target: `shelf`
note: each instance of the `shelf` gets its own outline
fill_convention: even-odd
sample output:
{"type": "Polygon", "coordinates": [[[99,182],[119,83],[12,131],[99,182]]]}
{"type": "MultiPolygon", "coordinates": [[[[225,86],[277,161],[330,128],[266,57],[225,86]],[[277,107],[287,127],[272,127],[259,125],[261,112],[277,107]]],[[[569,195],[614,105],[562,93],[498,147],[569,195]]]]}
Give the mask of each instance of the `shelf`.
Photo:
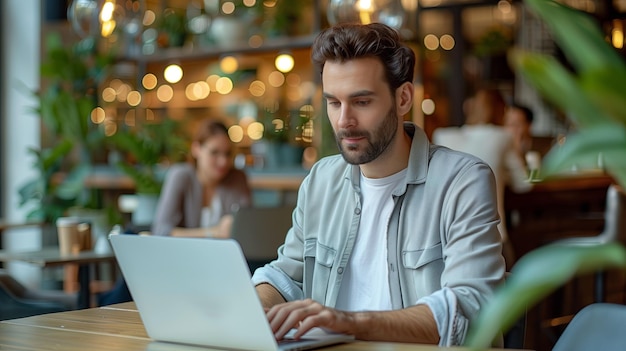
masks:
{"type": "Polygon", "coordinates": [[[158,50],[155,54],[149,55],[131,55],[121,58],[124,60],[132,60],[140,62],[151,63],[175,60],[188,61],[209,59],[231,54],[257,54],[284,50],[307,49],[312,46],[315,35],[306,35],[308,36],[290,37],[284,37],[267,40],[264,44],[257,48],[251,47],[246,43],[229,47],[221,47],[217,46],[196,48],[192,47],[170,48],[158,50]]]}

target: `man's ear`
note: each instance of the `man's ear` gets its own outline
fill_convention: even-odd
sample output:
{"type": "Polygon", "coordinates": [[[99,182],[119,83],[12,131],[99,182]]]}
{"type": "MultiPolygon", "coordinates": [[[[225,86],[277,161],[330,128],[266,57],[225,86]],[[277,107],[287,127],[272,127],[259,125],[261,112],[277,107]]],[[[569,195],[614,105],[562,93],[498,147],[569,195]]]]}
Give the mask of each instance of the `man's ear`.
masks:
{"type": "Polygon", "coordinates": [[[410,82],[404,82],[396,91],[396,106],[398,113],[398,115],[403,116],[409,112],[412,107],[414,95],[414,85],[410,82]]]}

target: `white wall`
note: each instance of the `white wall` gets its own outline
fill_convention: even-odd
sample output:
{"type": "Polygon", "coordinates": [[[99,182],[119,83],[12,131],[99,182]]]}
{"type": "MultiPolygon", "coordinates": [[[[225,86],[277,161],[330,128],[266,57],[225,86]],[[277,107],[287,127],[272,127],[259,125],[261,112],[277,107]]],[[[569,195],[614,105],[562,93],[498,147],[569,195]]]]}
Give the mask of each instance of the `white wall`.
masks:
{"type": "MultiPolygon", "coordinates": [[[[35,177],[37,173],[32,167],[33,159],[27,152],[28,147],[38,147],[40,142],[40,121],[30,110],[36,103],[28,93],[38,88],[40,79],[39,75],[40,53],[41,0],[2,0],[0,4],[2,8],[0,22],[3,47],[0,51],[3,56],[2,79],[2,111],[0,111],[0,121],[3,125],[0,141],[2,145],[2,154],[0,160],[4,166],[4,173],[2,177],[2,218],[10,222],[24,221],[27,209],[18,207],[19,200],[17,190],[25,180],[35,177]]],[[[41,247],[40,230],[32,228],[8,231],[3,236],[3,248],[9,250],[33,250],[41,247]]],[[[30,265],[11,263],[7,268],[15,277],[30,287],[37,287],[41,280],[41,270],[30,265]]]]}

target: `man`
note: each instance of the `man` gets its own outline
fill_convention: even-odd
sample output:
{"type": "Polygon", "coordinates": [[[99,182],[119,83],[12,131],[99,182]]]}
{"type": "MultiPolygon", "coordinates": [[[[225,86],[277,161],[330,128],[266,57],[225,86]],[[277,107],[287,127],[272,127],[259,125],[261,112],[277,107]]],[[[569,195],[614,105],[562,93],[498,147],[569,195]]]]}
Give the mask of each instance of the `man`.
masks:
{"type": "Polygon", "coordinates": [[[359,25],[345,24],[326,29],[317,37],[312,48],[312,60],[321,67],[323,91],[329,116],[341,154],[321,159],[312,169],[300,188],[292,225],[275,261],[255,271],[253,279],[275,335],[280,340],[291,327],[297,327],[296,338],[315,326],[353,335],[358,339],[455,345],[462,343],[470,323],[503,279],[504,267],[501,249],[494,177],[488,166],[479,159],[448,149],[430,145],[424,132],[413,124],[403,122],[403,117],[412,108],[415,56],[411,49],[400,42],[397,32],[382,24],[359,25]]]}

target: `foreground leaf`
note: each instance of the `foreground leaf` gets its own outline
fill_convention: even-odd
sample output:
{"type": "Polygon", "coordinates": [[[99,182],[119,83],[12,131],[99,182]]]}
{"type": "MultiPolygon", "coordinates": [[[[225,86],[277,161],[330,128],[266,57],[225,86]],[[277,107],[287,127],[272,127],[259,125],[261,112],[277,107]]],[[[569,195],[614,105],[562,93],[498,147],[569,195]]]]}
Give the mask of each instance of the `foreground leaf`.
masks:
{"type": "MultiPolygon", "coordinates": [[[[552,148],[545,158],[543,164],[542,175],[548,177],[564,171],[568,171],[575,167],[583,167],[583,166],[595,168],[601,163],[612,174],[620,169],[626,168],[626,158],[624,154],[626,150],[626,127],[614,124],[601,124],[596,126],[588,128],[567,136],[565,143],[559,146],[552,148]]],[[[617,176],[616,179],[622,186],[626,186],[626,178],[617,176]]]]}
{"type": "Polygon", "coordinates": [[[622,60],[615,50],[604,41],[604,36],[597,24],[587,13],[565,6],[555,1],[537,0],[525,0],[525,4],[547,24],[556,41],[563,50],[567,57],[579,72],[598,69],[608,66],[622,66],[622,60]]]}
{"type": "Polygon", "coordinates": [[[537,54],[519,51],[512,51],[511,56],[512,62],[517,71],[544,97],[553,104],[561,109],[571,117],[578,126],[583,128],[590,125],[597,123],[598,119],[608,120],[610,118],[602,115],[602,110],[600,110],[580,86],[576,76],[567,70],[553,57],[537,54]]]}
{"type": "Polygon", "coordinates": [[[617,267],[626,269],[626,248],[618,244],[609,244],[584,246],[568,245],[548,245],[535,250],[522,257],[514,267],[508,280],[496,293],[493,299],[482,311],[477,321],[470,329],[466,345],[474,349],[487,349],[499,334],[506,331],[531,307],[575,276],[579,274],[592,272],[617,267]]]}

